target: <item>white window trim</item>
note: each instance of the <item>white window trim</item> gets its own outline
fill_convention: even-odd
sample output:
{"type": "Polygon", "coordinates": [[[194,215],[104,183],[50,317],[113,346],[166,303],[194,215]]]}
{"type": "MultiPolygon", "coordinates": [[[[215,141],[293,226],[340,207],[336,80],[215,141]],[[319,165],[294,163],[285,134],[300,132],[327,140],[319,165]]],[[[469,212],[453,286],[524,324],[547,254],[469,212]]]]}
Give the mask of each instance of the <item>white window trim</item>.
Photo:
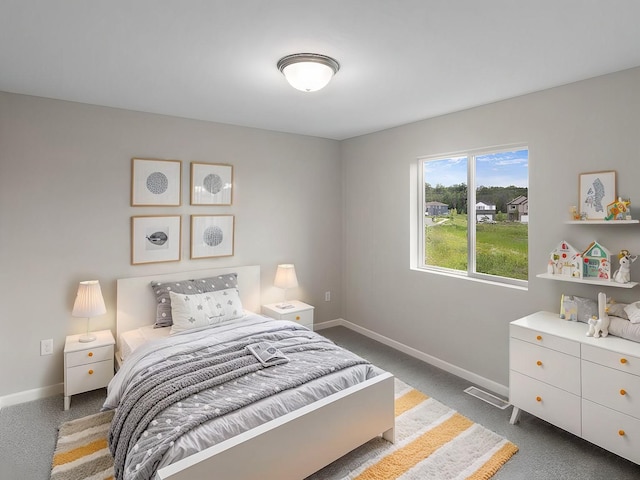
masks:
{"type": "MultiPolygon", "coordinates": [[[[417,188],[412,190],[412,198],[415,194],[415,210],[412,215],[411,242],[410,269],[418,271],[439,274],[465,279],[478,280],[497,285],[528,289],[528,280],[522,280],[485,274],[476,272],[476,249],[470,246],[475,246],[476,234],[476,222],[468,223],[467,236],[468,245],[467,250],[469,257],[466,271],[445,268],[425,265],[424,242],[424,214],[422,205],[424,205],[424,174],[423,161],[465,156],[469,160],[467,171],[467,214],[469,219],[470,206],[476,205],[475,168],[475,157],[490,153],[498,153],[523,149],[527,149],[531,153],[528,144],[518,143],[493,147],[418,157],[410,176],[417,180],[417,188]]],[[[415,185],[414,181],[410,182],[415,185]]]]}

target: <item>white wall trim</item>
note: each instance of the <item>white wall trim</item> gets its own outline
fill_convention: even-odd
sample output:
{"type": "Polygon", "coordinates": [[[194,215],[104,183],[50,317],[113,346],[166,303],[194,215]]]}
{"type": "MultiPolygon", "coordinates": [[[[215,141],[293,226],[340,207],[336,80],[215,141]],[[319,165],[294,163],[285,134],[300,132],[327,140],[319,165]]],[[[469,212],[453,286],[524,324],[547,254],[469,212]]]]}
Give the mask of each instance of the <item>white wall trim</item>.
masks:
{"type": "Polygon", "coordinates": [[[404,353],[466,380],[497,394],[508,398],[509,390],[507,386],[498,383],[432,356],[372,331],[340,318],[339,319],[318,323],[314,323],[314,330],[318,331],[327,328],[338,326],[343,326],[404,353]]]}
{"type": "Polygon", "coordinates": [[[9,406],[41,399],[64,393],[64,384],[62,383],[20,392],[0,397],[0,409],[9,406]]]}

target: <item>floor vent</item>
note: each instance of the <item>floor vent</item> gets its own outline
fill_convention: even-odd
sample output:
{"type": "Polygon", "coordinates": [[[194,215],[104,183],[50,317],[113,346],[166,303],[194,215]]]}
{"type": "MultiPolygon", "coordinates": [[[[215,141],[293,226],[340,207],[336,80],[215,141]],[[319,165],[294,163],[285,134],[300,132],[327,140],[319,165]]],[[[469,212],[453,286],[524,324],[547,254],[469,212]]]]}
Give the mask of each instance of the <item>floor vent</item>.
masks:
{"type": "Polygon", "coordinates": [[[507,401],[492,394],[484,391],[474,386],[471,386],[464,390],[464,392],[469,394],[486,402],[496,407],[501,409],[505,409],[511,405],[507,401]]]}

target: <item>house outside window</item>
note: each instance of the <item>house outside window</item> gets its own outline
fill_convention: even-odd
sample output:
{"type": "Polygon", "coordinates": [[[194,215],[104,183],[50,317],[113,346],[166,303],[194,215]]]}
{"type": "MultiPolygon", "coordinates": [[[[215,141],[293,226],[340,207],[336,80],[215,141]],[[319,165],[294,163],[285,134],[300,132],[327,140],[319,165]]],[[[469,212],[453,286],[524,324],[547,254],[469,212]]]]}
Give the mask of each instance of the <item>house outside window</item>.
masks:
{"type": "Polygon", "coordinates": [[[419,218],[418,268],[428,271],[438,271],[525,287],[528,279],[528,148],[523,146],[463,152],[457,154],[420,158],[418,162],[420,203],[425,207],[419,218]]]}

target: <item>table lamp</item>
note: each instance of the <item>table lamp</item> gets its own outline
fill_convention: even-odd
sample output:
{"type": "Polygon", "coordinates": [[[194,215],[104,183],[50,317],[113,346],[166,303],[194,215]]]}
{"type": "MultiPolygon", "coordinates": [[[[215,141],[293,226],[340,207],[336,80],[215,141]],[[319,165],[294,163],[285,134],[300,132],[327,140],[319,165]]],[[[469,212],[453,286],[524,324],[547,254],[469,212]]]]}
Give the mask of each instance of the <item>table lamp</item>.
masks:
{"type": "Polygon", "coordinates": [[[98,280],[93,280],[89,281],[80,281],[72,312],[72,316],[77,317],[86,317],[87,321],[86,334],[80,336],[79,341],[85,343],[96,340],[96,336],[90,334],[90,318],[107,313],[101,290],[100,285],[98,280]]]}
{"type": "Polygon", "coordinates": [[[294,264],[280,264],[278,265],[274,283],[275,286],[284,290],[283,302],[275,307],[282,309],[293,308],[293,305],[288,303],[286,297],[287,289],[299,287],[296,275],[294,264]]]}

